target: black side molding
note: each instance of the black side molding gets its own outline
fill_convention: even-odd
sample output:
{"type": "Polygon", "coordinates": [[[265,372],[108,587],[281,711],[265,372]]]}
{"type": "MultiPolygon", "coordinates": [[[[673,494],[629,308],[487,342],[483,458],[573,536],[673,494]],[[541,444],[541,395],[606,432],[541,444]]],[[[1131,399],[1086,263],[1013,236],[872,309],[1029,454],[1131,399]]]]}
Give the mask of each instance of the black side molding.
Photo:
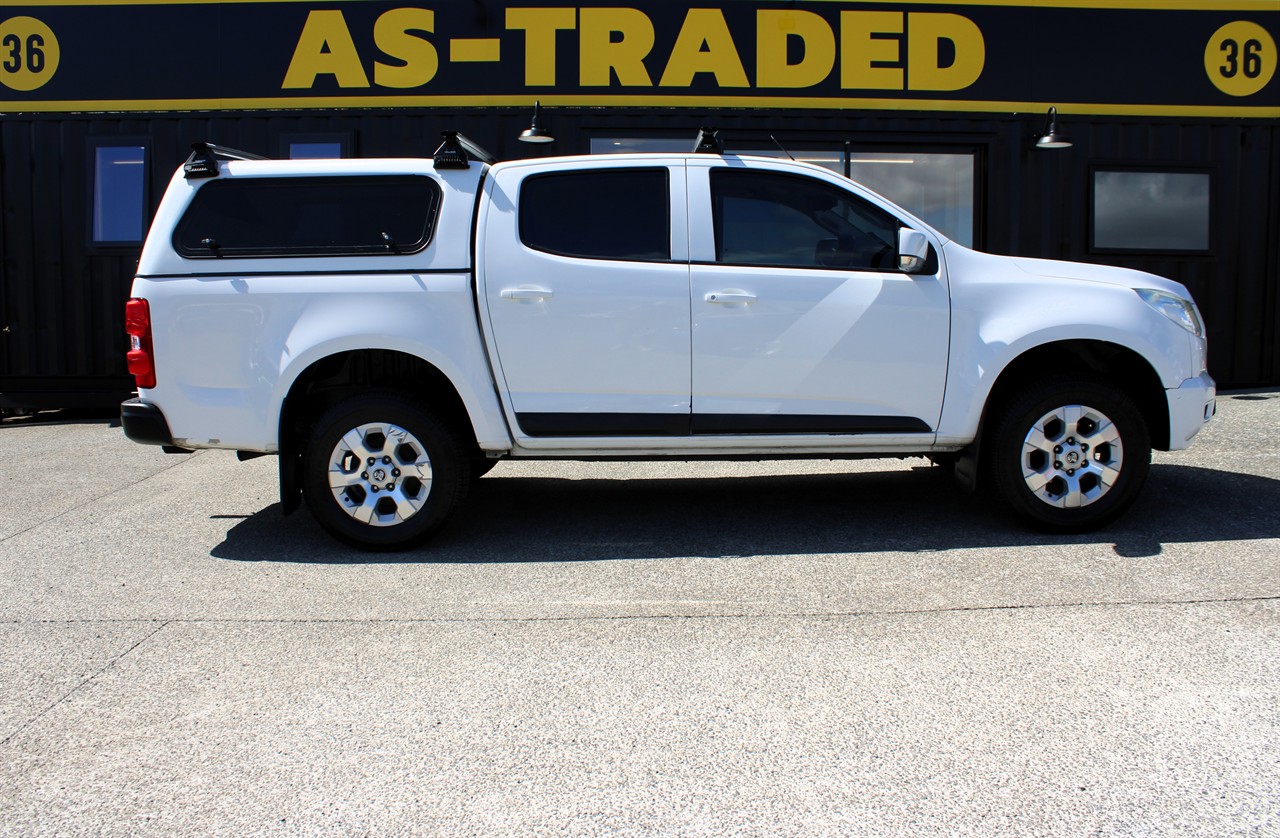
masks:
{"type": "Polygon", "coordinates": [[[834,434],[839,435],[933,433],[928,424],[918,418],[870,415],[796,415],[774,414],[694,414],[692,418],[694,435],[834,434]]]}
{"type": "Polygon", "coordinates": [[[156,406],[144,403],[138,397],[121,403],[121,426],[127,438],[138,443],[176,448],[164,415],[156,406]]]}
{"type": "Polygon", "coordinates": [[[589,437],[686,436],[690,434],[690,417],[689,413],[675,414],[653,413],[519,413],[516,418],[522,430],[530,437],[589,437]]]}
{"type": "Polygon", "coordinates": [[[919,418],[869,415],[842,416],[835,415],[744,414],[579,413],[519,413],[516,418],[522,430],[531,437],[750,435],[827,434],[835,435],[932,433],[930,426],[919,418]]]}

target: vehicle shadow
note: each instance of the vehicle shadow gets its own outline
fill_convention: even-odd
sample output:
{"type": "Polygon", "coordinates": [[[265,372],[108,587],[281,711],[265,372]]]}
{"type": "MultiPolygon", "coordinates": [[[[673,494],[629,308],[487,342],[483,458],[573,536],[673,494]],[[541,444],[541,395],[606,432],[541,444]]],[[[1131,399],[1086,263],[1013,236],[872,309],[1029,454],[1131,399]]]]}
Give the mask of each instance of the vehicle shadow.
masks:
{"type": "Polygon", "coordinates": [[[1142,497],[1124,517],[1104,530],[1087,535],[1055,536],[1031,531],[1007,515],[991,497],[963,494],[941,470],[929,467],[873,473],[628,480],[501,477],[499,472],[478,481],[461,515],[425,547],[402,553],[367,553],[338,544],[323,532],[305,509],[285,519],[275,503],[235,525],[210,555],[226,560],[313,563],[466,563],[587,561],[895,551],[916,552],[952,549],[1077,544],[1112,544],[1118,556],[1136,559],[1160,554],[1165,543],[1254,539],[1280,537],[1280,480],[1198,467],[1155,464],[1142,497]]]}

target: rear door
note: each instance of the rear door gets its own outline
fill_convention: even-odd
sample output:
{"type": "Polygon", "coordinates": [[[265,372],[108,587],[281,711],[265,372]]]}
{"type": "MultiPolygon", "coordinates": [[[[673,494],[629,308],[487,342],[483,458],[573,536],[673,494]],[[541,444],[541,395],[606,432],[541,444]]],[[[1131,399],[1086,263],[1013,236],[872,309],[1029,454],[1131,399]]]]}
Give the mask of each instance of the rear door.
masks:
{"type": "Polygon", "coordinates": [[[522,443],[536,447],[538,438],[593,437],[633,437],[688,434],[690,410],[690,364],[689,279],[685,169],[682,159],[660,157],[597,159],[498,167],[486,188],[489,198],[480,218],[480,270],[491,348],[498,360],[498,375],[522,443]]]}

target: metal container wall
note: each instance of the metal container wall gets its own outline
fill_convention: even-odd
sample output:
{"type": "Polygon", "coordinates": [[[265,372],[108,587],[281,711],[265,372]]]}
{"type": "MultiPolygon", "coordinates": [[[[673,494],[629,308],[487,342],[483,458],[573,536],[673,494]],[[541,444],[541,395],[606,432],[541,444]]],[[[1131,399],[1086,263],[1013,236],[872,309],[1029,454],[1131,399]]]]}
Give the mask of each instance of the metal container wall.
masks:
{"type": "Polygon", "coordinates": [[[550,146],[528,146],[514,140],[530,119],[528,110],[277,112],[197,114],[0,116],[0,409],[112,404],[132,388],[124,363],[123,309],[140,248],[92,248],[89,243],[92,142],[101,139],[145,139],[149,150],[147,201],[152,211],[193,141],[202,140],[277,157],[290,135],[343,134],[354,157],[428,156],[444,128],[460,130],[503,159],[589,151],[591,137],[689,137],[690,148],[699,125],[714,125],[737,147],[775,148],[770,135],[791,149],[856,147],[880,150],[966,148],[976,153],[975,244],[990,252],[1123,265],[1173,278],[1189,286],[1203,310],[1210,334],[1210,370],[1223,387],[1280,385],[1280,298],[1280,127],[1263,120],[1153,119],[1060,116],[1060,126],[1075,146],[1057,151],[1034,150],[1033,141],[1046,116],[730,110],[543,109],[542,122],[558,139],[550,146]],[[1090,190],[1093,166],[1117,166],[1167,171],[1193,170],[1211,173],[1211,252],[1205,255],[1098,254],[1089,250],[1090,190]]]}

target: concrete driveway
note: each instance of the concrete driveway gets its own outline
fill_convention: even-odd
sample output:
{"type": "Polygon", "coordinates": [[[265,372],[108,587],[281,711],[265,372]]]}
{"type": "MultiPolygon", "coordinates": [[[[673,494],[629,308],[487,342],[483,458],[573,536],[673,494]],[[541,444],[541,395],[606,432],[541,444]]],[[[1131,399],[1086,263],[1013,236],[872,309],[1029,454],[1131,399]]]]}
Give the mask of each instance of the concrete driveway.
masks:
{"type": "Polygon", "coordinates": [[[305,513],[280,517],[272,457],[241,463],[225,451],[173,456],[130,443],[108,422],[55,415],[0,424],[0,775],[0,831],[4,834],[650,834],[1280,834],[1280,396],[1265,393],[1223,398],[1219,416],[1191,451],[1157,456],[1143,499],[1113,528],[1087,537],[1037,536],[1003,517],[987,499],[962,495],[923,460],[749,464],[501,464],[478,484],[465,515],[426,550],[396,556],[358,554],[328,539],[305,513]]]}

